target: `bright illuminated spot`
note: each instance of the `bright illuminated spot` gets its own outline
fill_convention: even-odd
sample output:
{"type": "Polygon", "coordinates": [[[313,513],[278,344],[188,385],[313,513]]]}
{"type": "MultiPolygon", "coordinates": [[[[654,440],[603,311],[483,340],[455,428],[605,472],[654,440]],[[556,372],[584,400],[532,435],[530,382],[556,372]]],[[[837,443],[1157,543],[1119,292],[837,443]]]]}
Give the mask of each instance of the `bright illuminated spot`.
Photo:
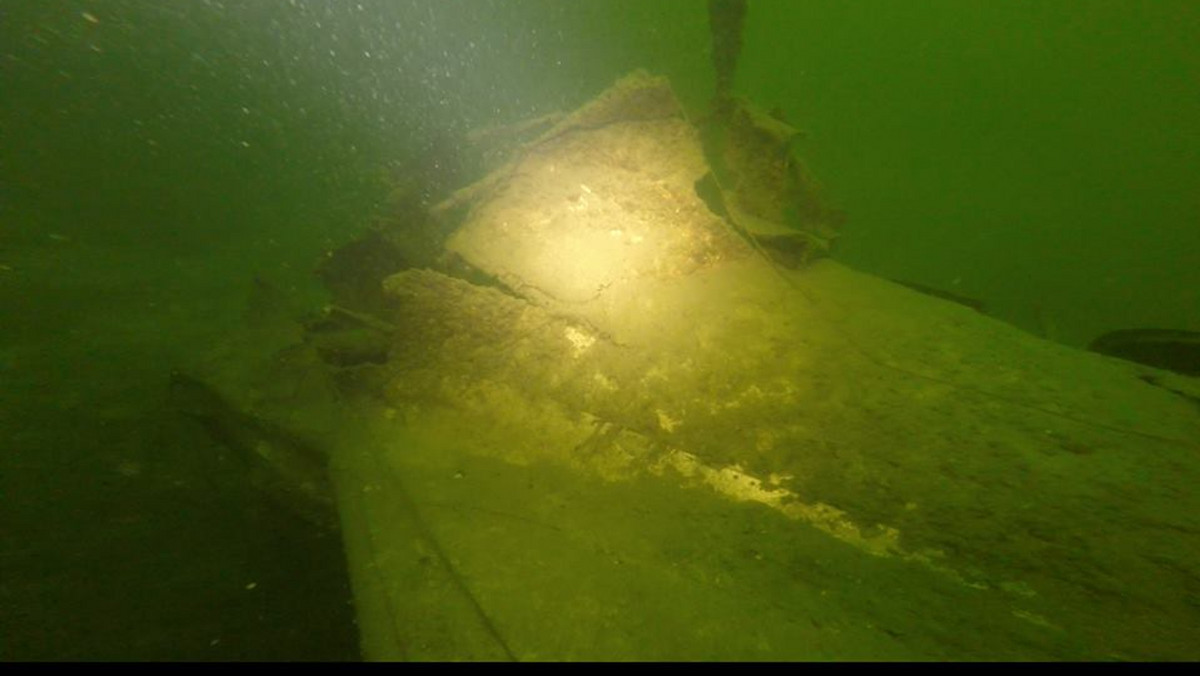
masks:
{"type": "Polygon", "coordinates": [[[564,335],[572,345],[574,355],[577,359],[595,343],[595,338],[574,327],[567,327],[564,331],[564,335]]]}
{"type": "Polygon", "coordinates": [[[656,412],[660,427],[666,432],[671,433],[681,424],[681,421],[673,418],[663,410],[659,409],[656,412]]]}

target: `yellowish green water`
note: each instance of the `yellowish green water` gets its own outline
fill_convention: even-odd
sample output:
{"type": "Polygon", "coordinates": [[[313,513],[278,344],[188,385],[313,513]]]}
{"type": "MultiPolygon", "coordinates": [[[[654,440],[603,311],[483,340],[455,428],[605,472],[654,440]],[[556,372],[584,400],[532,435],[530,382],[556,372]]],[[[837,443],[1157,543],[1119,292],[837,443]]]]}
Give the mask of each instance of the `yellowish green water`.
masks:
{"type": "MultiPolygon", "coordinates": [[[[298,308],[316,308],[326,299],[311,270],[326,253],[357,235],[380,211],[394,185],[417,175],[430,197],[478,178],[474,161],[456,152],[468,131],[572,109],[636,67],[669,76],[684,106],[702,111],[712,86],[705,2],[624,0],[165,2],[150,0],[49,2],[0,1],[0,439],[0,657],[7,659],[355,659],[360,655],[341,544],[268,501],[246,478],[235,456],[166,405],[170,370],[246,327],[245,301],[255,275],[268,279],[298,308]]],[[[920,1],[751,0],[736,90],[806,131],[797,151],[849,216],[834,257],[864,272],[916,282],[985,301],[994,317],[1076,347],[1105,331],[1136,326],[1200,330],[1198,163],[1200,159],[1200,55],[1195,43],[1200,11],[1187,0],[920,1]]],[[[965,639],[946,627],[946,642],[922,654],[951,654],[965,639]]],[[[1178,572],[1186,599],[1195,607],[1195,573],[1178,572]]],[[[836,660],[849,642],[812,654],[836,660]]],[[[1187,645],[1160,657],[1195,658],[1187,645]]],[[[1190,547],[1196,533],[1180,533],[1180,547],[1190,547]]],[[[1102,654],[1085,645],[1070,656],[1102,654]]]]}

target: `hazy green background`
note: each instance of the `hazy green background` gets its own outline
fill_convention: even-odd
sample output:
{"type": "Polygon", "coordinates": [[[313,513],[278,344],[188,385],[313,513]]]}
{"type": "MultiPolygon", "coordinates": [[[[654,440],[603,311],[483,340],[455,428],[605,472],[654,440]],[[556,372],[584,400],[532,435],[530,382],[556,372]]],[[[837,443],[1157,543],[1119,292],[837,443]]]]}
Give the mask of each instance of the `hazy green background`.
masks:
{"type": "Polygon", "coordinates": [[[1063,340],[1077,345],[1111,328],[1151,326],[1200,329],[1200,53],[1200,5],[1186,0],[857,0],[753,0],[741,81],[745,91],[764,103],[781,105],[812,131],[811,162],[853,216],[839,255],[860,268],[918,280],[986,300],[1004,317],[1032,328],[1032,311],[1039,303],[1063,340]]]}
{"type": "MultiPolygon", "coordinates": [[[[198,432],[179,428],[162,402],[167,370],[239,326],[245,292],[256,273],[301,296],[314,292],[311,268],[323,251],[353,237],[375,211],[393,178],[418,154],[431,175],[453,164],[458,135],[474,127],[572,107],[636,66],[670,75],[684,101],[697,111],[709,95],[708,29],[704,0],[229,0],[0,0],[0,543],[0,657],[345,657],[353,637],[303,621],[345,617],[345,588],[313,582],[336,575],[336,549],[304,556],[305,539],[278,531],[272,541],[248,526],[238,502],[251,500],[227,471],[213,489],[209,457],[219,452],[198,432]]],[[[1189,0],[751,0],[739,90],[765,106],[779,106],[809,134],[801,153],[850,217],[837,256],[858,268],[978,296],[1003,318],[1033,329],[1038,306],[1064,342],[1079,345],[1106,329],[1146,326],[1200,329],[1200,57],[1200,6],[1189,0]]]]}
{"type": "MultiPolygon", "coordinates": [[[[672,76],[688,104],[698,105],[708,93],[706,16],[703,0],[538,0],[158,2],[147,0],[2,2],[2,43],[5,230],[72,230],[81,237],[211,246],[235,228],[268,232],[284,222],[295,243],[319,233],[336,239],[378,196],[379,170],[432,143],[452,149],[455,135],[473,126],[573,105],[632,67],[645,66],[672,76]]],[[[854,266],[979,296],[1006,318],[1029,326],[1038,303],[1066,341],[1077,344],[1108,328],[1149,325],[1200,329],[1200,153],[1200,6],[1186,0],[751,0],[739,89],[764,105],[780,105],[810,136],[802,153],[851,217],[839,255],[854,266]]]]}

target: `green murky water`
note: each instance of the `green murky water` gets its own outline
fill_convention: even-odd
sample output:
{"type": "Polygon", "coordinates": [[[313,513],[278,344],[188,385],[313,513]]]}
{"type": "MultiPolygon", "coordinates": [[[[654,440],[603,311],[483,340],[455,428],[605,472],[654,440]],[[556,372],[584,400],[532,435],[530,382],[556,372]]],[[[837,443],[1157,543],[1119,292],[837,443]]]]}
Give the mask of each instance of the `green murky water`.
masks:
{"type": "MultiPolygon", "coordinates": [[[[448,190],[474,177],[475,166],[457,152],[461,136],[474,129],[573,108],[637,67],[668,76],[685,106],[700,110],[712,92],[705,3],[698,1],[588,0],[307,1],[0,0],[0,617],[0,659],[356,659],[359,649],[340,543],[264,499],[229,451],[171,411],[164,395],[171,368],[244,325],[245,294],[255,275],[269,280],[300,306],[323,302],[312,267],[374,217],[396,182],[418,174],[426,190],[448,190]]],[[[848,217],[834,257],[859,269],[983,300],[993,316],[1075,347],[1111,329],[1146,326],[1200,331],[1200,47],[1200,8],[1188,1],[751,0],[736,90],[807,131],[798,151],[848,217]]]]}

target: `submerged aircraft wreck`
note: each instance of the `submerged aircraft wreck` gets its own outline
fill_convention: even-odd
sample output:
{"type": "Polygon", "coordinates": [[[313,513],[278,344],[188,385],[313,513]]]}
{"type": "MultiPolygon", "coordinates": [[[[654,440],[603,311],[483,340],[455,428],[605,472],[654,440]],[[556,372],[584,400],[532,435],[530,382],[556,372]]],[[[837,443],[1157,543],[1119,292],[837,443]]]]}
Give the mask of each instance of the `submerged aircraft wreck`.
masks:
{"type": "Polygon", "coordinates": [[[848,268],[825,256],[840,221],[790,154],[786,124],[730,97],[716,134],[689,120],[664,78],[634,72],[571,114],[549,119],[489,173],[424,212],[382,222],[325,262],[332,303],[305,323],[280,320],[234,337],[190,370],[236,414],[205,410],[210,425],[271,432],[279,453],[295,438],[324,453],[353,584],[364,656],[370,659],[650,660],[655,659],[1195,659],[1200,638],[1200,416],[1198,380],[1049,343],[959,305],[848,268]]]}

